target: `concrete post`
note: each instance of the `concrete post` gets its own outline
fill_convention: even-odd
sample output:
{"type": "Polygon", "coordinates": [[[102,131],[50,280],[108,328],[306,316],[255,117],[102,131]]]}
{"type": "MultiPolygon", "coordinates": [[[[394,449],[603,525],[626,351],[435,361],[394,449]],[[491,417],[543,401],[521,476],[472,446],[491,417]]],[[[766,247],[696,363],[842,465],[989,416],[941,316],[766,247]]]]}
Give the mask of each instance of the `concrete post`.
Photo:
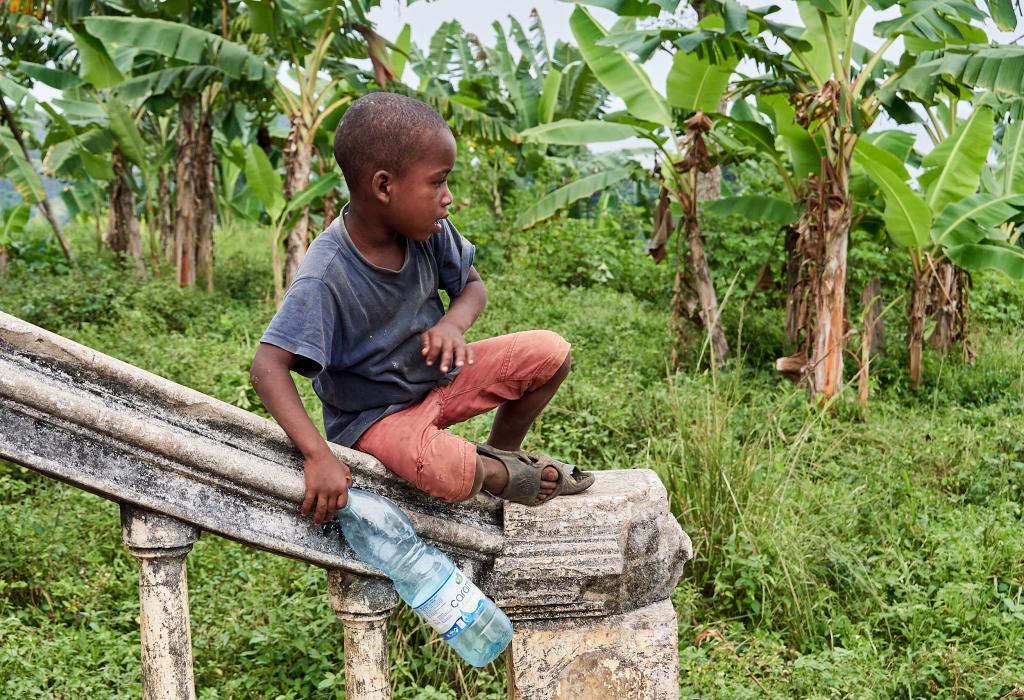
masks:
{"type": "Polygon", "coordinates": [[[507,653],[510,700],[606,700],[612,698],[633,698],[647,700],[673,700],[679,697],[678,674],[677,619],[670,600],[665,600],[625,614],[587,619],[519,622],[507,653]]]}
{"type": "Polygon", "coordinates": [[[140,579],[142,697],[146,700],[194,700],[195,694],[185,559],[201,532],[195,526],[167,516],[122,504],[121,509],[122,535],[129,552],[139,561],[140,579]]]}
{"type": "Polygon", "coordinates": [[[346,697],[350,700],[391,700],[386,620],[399,599],[390,581],[358,576],[338,570],[328,570],[328,587],[329,603],[344,626],[344,640],[346,697]]]}

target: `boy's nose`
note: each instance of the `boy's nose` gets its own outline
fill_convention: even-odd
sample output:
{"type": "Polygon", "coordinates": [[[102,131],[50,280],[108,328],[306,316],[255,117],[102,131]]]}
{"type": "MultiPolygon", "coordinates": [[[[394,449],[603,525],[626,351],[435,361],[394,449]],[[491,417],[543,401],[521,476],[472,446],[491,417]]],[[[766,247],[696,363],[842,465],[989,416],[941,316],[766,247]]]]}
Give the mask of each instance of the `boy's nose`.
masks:
{"type": "Polygon", "coordinates": [[[446,182],[442,193],[441,204],[442,206],[447,207],[453,202],[453,196],[446,182]]]}

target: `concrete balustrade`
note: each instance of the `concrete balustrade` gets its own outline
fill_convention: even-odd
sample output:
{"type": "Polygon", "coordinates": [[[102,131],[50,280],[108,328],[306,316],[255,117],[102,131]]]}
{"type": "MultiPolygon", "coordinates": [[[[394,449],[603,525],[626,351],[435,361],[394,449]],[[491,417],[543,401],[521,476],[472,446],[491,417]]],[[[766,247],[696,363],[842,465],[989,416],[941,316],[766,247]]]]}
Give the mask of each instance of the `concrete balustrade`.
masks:
{"type": "MultiPolygon", "coordinates": [[[[302,461],[279,425],[134,367],[0,312],[0,457],[121,503],[124,542],[140,565],[143,688],[145,698],[194,698],[185,557],[202,530],[328,569],[328,601],[344,626],[347,697],[360,700],[389,699],[386,619],[398,600],[390,583],[355,557],[333,525],[317,527],[296,512],[303,492],[302,461]]],[[[448,554],[508,613],[517,631],[508,653],[509,697],[527,700],[606,698],[673,698],[678,696],[677,621],[669,597],[691,553],[689,540],[669,511],[665,489],[652,471],[637,469],[598,473],[595,485],[583,494],[528,508],[483,495],[468,503],[453,505],[435,501],[394,477],[370,456],[337,446],[336,454],[352,466],[356,486],[395,499],[424,538],[448,554]]]]}

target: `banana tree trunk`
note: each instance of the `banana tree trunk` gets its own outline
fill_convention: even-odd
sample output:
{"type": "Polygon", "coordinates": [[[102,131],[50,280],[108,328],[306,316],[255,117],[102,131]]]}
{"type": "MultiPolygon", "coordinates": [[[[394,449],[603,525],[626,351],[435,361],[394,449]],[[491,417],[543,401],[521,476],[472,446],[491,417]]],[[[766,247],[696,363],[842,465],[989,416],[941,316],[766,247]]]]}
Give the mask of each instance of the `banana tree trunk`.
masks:
{"type": "Polygon", "coordinates": [[[920,268],[916,269],[911,284],[911,293],[908,311],[908,332],[907,339],[909,374],[909,381],[911,389],[916,389],[919,385],[922,373],[922,360],[924,340],[924,328],[926,317],[930,286],[932,277],[929,267],[922,261],[920,268]]]}
{"type": "Polygon", "coordinates": [[[195,235],[198,223],[197,195],[195,177],[196,142],[195,119],[196,96],[187,94],[179,98],[179,118],[176,160],[175,256],[178,287],[190,287],[195,285],[195,235]]]}
{"type": "MultiPolygon", "coordinates": [[[[292,124],[285,153],[285,162],[286,174],[284,186],[285,198],[289,200],[308,186],[312,156],[312,140],[308,138],[309,128],[300,114],[292,117],[292,124]]],[[[309,206],[303,208],[301,215],[285,237],[286,256],[284,270],[283,288],[286,290],[294,280],[309,244],[309,206]]]]}
{"type": "Polygon", "coordinates": [[[882,313],[883,309],[881,294],[881,283],[880,278],[876,276],[867,283],[862,291],[861,298],[861,307],[864,318],[865,333],[869,333],[870,341],[867,350],[871,355],[878,356],[885,354],[885,325],[882,313]]]}
{"type": "Polygon", "coordinates": [[[193,168],[198,209],[196,218],[195,255],[195,276],[199,279],[205,278],[208,291],[213,291],[214,248],[213,233],[216,214],[216,204],[213,186],[213,132],[210,122],[209,109],[205,109],[199,120],[193,168]]]}
{"type": "Polygon", "coordinates": [[[785,266],[786,292],[785,313],[785,338],[787,351],[792,353],[801,351],[806,355],[808,350],[807,341],[810,335],[808,327],[809,316],[808,311],[808,289],[809,285],[808,274],[810,269],[805,249],[805,243],[809,234],[806,219],[801,219],[799,224],[787,226],[784,244],[786,261],[785,266]]]}
{"type": "Polygon", "coordinates": [[[111,154],[113,177],[110,184],[109,197],[108,223],[105,241],[121,262],[130,257],[136,279],[145,279],[146,275],[140,231],[139,219],[136,213],[134,194],[129,183],[130,168],[119,148],[115,147],[111,154]]]}
{"type": "Polygon", "coordinates": [[[816,201],[820,241],[813,302],[815,314],[810,373],[812,393],[820,400],[830,400],[841,389],[843,378],[846,320],[846,287],[848,243],[851,218],[851,202],[848,189],[849,160],[844,160],[837,169],[823,161],[823,177],[816,201]]]}
{"type": "Polygon", "coordinates": [[[695,286],[701,306],[701,317],[710,339],[713,361],[716,366],[721,366],[728,354],[728,345],[719,315],[717,299],[705,253],[705,240],[696,216],[687,216],[686,229],[691,269],[695,286]]]}
{"type": "Polygon", "coordinates": [[[935,328],[929,338],[929,343],[932,348],[941,351],[946,351],[965,338],[966,289],[963,271],[950,262],[944,261],[936,265],[935,278],[932,288],[934,296],[933,301],[935,309],[935,328]]]}
{"type": "Polygon", "coordinates": [[[8,275],[9,259],[9,251],[5,245],[0,244],[0,277],[5,277],[8,275]]]}
{"type": "Polygon", "coordinates": [[[160,245],[164,260],[174,261],[175,241],[174,221],[173,216],[174,210],[171,204],[171,197],[169,181],[166,170],[162,166],[157,173],[158,180],[157,201],[158,210],[157,215],[160,245]]]}

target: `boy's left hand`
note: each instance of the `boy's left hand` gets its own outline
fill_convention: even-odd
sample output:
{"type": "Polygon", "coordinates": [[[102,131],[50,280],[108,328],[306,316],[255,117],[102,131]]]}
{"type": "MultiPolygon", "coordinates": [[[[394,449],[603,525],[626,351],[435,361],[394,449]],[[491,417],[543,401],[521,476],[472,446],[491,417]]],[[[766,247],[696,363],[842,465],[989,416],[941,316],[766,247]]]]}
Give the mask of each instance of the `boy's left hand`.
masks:
{"type": "Polygon", "coordinates": [[[465,364],[472,364],[475,359],[473,350],[465,341],[462,331],[453,323],[443,319],[421,335],[421,354],[425,356],[427,365],[433,365],[436,360],[440,363],[440,371],[445,374],[453,367],[461,367],[465,364]]]}

